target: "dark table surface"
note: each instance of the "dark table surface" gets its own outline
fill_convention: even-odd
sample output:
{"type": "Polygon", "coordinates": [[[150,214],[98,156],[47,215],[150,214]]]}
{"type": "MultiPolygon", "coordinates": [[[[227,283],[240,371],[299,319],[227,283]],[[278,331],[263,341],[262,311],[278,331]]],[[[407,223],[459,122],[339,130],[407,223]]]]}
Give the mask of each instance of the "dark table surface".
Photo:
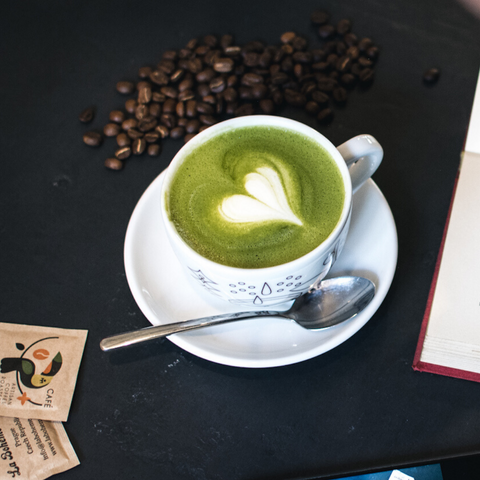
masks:
{"type": "Polygon", "coordinates": [[[1,322],[88,329],[89,333],[71,411],[65,428],[82,464],[58,478],[281,479],[324,477],[426,462],[480,452],[479,384],[413,371],[412,362],[464,140],[479,69],[480,21],[453,0],[408,0],[284,1],[244,0],[240,2],[210,1],[74,1],[16,1],[3,5],[0,20],[0,161],[1,322]],[[335,22],[344,17],[352,19],[356,35],[372,37],[381,49],[374,85],[367,91],[354,91],[331,125],[324,127],[300,110],[287,108],[280,113],[315,127],[338,145],[358,133],[372,133],[384,147],[386,158],[374,178],[389,202],[398,229],[399,257],[394,281],[382,306],[362,330],[334,350],[302,363],[271,369],[243,369],[211,363],[182,350],[167,340],[109,354],[99,351],[99,341],[107,335],[149,325],[131,295],[124,272],[123,245],[127,224],[139,197],[179,150],[182,141],[166,140],[161,158],[132,160],[121,173],[105,170],[103,160],[112,153],[113,142],[96,150],[82,144],[82,134],[89,129],[77,120],[80,110],[95,104],[98,113],[91,127],[102,128],[110,110],[123,106],[124,99],[115,90],[116,81],[135,78],[139,67],[158,62],[164,50],[182,48],[192,37],[229,33],[242,45],[254,39],[277,45],[282,32],[293,30],[319,43],[308,17],[317,7],[329,10],[335,22]],[[429,89],[422,83],[422,72],[433,65],[443,69],[439,83],[429,89]]]}

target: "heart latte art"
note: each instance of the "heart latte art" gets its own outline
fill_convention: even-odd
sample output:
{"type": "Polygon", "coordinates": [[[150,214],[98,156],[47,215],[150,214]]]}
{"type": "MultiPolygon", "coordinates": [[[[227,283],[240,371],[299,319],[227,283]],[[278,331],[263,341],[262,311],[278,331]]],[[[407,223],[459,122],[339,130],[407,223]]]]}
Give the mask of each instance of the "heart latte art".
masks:
{"type": "Polygon", "coordinates": [[[336,226],[342,211],[345,193],[342,177],[331,155],[320,145],[296,132],[274,127],[253,126],[228,130],[211,138],[188,153],[175,175],[166,194],[168,213],[178,232],[187,244],[203,256],[218,263],[243,268],[262,268],[286,263],[311,251],[324,241],[336,226]]]}
{"type": "Polygon", "coordinates": [[[250,196],[238,194],[225,198],[219,208],[220,212],[227,221],[237,223],[277,221],[289,222],[299,225],[303,225],[302,221],[294,214],[290,207],[281,182],[277,173],[269,167],[262,167],[257,169],[256,173],[246,174],[244,185],[246,190],[250,196]]]}

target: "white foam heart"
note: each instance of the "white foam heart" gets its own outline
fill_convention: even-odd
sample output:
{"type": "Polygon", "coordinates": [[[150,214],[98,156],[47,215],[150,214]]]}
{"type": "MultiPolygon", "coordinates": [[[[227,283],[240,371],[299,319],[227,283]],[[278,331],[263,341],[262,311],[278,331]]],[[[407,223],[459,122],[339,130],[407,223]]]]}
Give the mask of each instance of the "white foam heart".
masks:
{"type": "Polygon", "coordinates": [[[246,175],[245,180],[245,188],[250,196],[238,194],[225,198],[219,208],[221,214],[228,221],[235,223],[260,222],[266,221],[279,220],[285,221],[299,225],[303,225],[301,221],[292,211],[289,204],[281,181],[277,173],[273,169],[266,167],[261,167],[255,172],[246,175]]]}

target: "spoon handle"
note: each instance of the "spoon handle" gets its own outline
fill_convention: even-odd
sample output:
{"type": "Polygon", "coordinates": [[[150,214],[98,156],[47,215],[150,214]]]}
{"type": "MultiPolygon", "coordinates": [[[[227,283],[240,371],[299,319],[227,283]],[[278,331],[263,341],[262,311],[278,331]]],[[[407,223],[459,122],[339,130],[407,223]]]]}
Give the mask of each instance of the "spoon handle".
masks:
{"type": "Polygon", "coordinates": [[[264,316],[281,315],[281,312],[263,311],[250,311],[252,312],[229,313],[195,319],[179,322],[148,327],[138,330],[115,335],[104,338],[100,343],[100,347],[103,351],[107,351],[167,336],[173,334],[214,325],[217,325],[253,317],[264,316]]]}

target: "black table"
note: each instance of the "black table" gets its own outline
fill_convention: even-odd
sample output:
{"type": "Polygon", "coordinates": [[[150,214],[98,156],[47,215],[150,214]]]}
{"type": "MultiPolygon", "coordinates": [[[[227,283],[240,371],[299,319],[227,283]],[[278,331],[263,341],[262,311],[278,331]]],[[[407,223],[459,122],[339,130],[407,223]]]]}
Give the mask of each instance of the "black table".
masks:
{"type": "Polygon", "coordinates": [[[0,15],[1,275],[1,321],[90,330],[70,415],[65,427],[82,464],[60,478],[269,479],[317,478],[437,461],[480,452],[479,384],[413,371],[411,366],[471,109],[480,60],[480,22],[453,0],[380,2],[362,0],[337,2],[243,0],[239,2],[76,1],[20,2],[5,4],[0,15]],[[81,110],[93,104],[97,110],[93,127],[102,128],[110,112],[125,101],[113,88],[118,80],[135,79],[138,68],[159,61],[162,51],[181,48],[193,37],[231,32],[240,45],[254,39],[277,45],[282,32],[292,30],[318,42],[308,18],[317,7],[329,10],[335,20],[352,18],[355,34],[372,37],[382,50],[372,89],[353,92],[330,126],[322,126],[301,110],[287,107],[282,114],[316,127],[337,145],[359,133],[372,133],[385,148],[385,159],[374,178],[389,202],[398,228],[399,261],[392,287],[377,313],[355,336],[328,353],[301,363],[273,369],[243,369],[214,364],[189,354],[167,340],[107,355],[97,346],[104,336],[149,325],[130,293],[123,266],[123,243],[128,220],[141,194],[170,161],[182,142],[166,140],[160,159],[143,158],[129,162],[121,173],[103,168],[104,159],[112,154],[112,143],[95,150],[82,144],[82,134],[89,129],[76,119],[81,110]],[[424,69],[437,65],[443,70],[439,82],[430,89],[421,82],[424,69]]]}

